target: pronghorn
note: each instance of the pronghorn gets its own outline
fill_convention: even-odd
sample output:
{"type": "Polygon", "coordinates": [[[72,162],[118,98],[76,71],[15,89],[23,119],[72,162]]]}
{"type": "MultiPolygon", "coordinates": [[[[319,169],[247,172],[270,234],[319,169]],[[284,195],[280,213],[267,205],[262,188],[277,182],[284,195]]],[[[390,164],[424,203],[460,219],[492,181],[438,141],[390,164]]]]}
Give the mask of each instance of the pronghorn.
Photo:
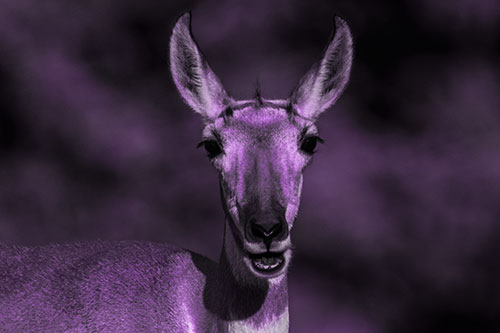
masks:
{"type": "Polygon", "coordinates": [[[177,20],[170,39],[170,63],[173,80],[185,102],[202,117],[205,125],[200,145],[206,149],[211,164],[218,170],[222,203],[225,214],[224,237],[219,264],[199,254],[167,245],[144,242],[106,242],[102,241],[32,247],[0,246],[0,331],[13,332],[43,331],[48,332],[151,332],[288,332],[288,308],[287,269],[292,256],[290,233],[298,210],[302,186],[302,173],[314,154],[317,142],[321,142],[315,123],[319,115],[336,102],[348,81],[352,59],[352,39],[346,21],[335,17],[335,32],[322,58],[304,77],[287,100],[268,100],[257,94],[255,99],[238,101],[230,97],[203,57],[192,35],[190,14],[186,13],[177,20]]]}

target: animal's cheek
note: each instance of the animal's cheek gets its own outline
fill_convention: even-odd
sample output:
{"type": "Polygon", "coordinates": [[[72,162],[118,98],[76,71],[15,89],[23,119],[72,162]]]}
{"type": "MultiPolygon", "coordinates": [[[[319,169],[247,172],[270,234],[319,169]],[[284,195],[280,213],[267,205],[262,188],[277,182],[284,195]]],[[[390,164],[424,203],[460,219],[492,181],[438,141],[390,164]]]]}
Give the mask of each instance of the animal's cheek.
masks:
{"type": "Polygon", "coordinates": [[[286,180],[285,184],[283,185],[286,197],[288,202],[297,202],[300,197],[302,186],[303,176],[301,170],[289,170],[286,180]]]}
{"type": "Polygon", "coordinates": [[[223,170],[220,175],[220,180],[223,191],[224,197],[228,200],[235,200],[236,198],[236,184],[235,180],[236,178],[233,173],[226,171],[223,170]]]}
{"type": "Polygon", "coordinates": [[[302,189],[303,179],[303,175],[300,173],[294,177],[293,183],[291,186],[291,190],[289,194],[287,208],[286,213],[286,217],[287,221],[292,222],[292,224],[296,216],[299,208],[302,189]]]}
{"type": "Polygon", "coordinates": [[[210,161],[213,166],[219,173],[222,176],[224,172],[224,168],[223,161],[222,162],[221,158],[217,158],[210,161]]]}
{"type": "Polygon", "coordinates": [[[289,203],[286,208],[285,216],[286,222],[288,223],[290,230],[293,226],[293,224],[297,215],[298,211],[298,203],[297,205],[295,204],[289,203]]]}

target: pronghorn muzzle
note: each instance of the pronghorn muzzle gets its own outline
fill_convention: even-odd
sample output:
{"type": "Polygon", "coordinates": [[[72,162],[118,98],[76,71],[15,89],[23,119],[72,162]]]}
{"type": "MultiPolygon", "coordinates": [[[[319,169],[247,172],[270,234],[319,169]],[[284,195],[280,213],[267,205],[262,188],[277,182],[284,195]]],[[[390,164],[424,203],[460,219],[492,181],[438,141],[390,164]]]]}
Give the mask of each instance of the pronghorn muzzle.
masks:
{"type": "Polygon", "coordinates": [[[289,229],[285,217],[285,209],[280,203],[273,199],[270,204],[263,204],[257,200],[252,200],[241,209],[240,214],[240,220],[244,226],[244,237],[247,242],[257,244],[264,244],[267,251],[273,251],[273,244],[286,240],[289,235],[289,229]]]}
{"type": "Polygon", "coordinates": [[[257,273],[263,276],[273,275],[283,271],[283,269],[286,265],[285,252],[289,250],[289,228],[285,218],[285,209],[275,201],[272,205],[266,205],[258,204],[256,200],[253,200],[252,204],[248,204],[240,210],[240,220],[243,224],[244,228],[244,235],[249,263],[257,273]]]}
{"type": "Polygon", "coordinates": [[[270,251],[272,242],[275,241],[279,242],[285,240],[288,236],[288,226],[283,217],[279,217],[271,219],[263,220],[253,217],[248,221],[246,223],[245,233],[245,237],[247,241],[256,243],[259,242],[263,242],[266,246],[267,250],[270,251]]]}

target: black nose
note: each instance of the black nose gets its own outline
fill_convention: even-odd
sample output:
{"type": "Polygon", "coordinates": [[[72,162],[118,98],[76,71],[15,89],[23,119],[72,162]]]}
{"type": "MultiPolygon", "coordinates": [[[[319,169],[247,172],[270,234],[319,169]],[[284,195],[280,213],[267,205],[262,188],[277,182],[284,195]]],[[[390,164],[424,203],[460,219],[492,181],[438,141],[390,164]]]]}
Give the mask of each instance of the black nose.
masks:
{"type": "Polygon", "coordinates": [[[273,240],[284,240],[288,235],[288,226],[284,220],[275,221],[269,222],[271,221],[258,221],[254,218],[250,218],[247,229],[247,236],[248,240],[256,242],[263,241],[269,249],[270,246],[273,240]]]}

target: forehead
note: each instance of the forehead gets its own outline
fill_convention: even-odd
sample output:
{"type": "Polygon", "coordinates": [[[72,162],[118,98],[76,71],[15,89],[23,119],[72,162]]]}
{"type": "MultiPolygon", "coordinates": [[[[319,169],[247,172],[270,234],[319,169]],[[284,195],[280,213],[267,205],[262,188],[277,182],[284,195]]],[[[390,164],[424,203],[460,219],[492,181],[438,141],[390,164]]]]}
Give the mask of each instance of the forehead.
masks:
{"type": "Polygon", "coordinates": [[[242,101],[237,105],[227,114],[218,118],[215,122],[207,126],[204,131],[204,136],[213,136],[214,132],[224,136],[241,136],[259,139],[264,139],[278,135],[282,136],[291,135],[295,135],[300,131],[307,126],[312,127],[302,119],[290,116],[286,106],[281,103],[272,103],[268,102],[262,103],[242,101]]]}
{"type": "Polygon", "coordinates": [[[233,115],[230,117],[226,117],[226,119],[221,130],[229,134],[250,136],[253,137],[264,137],[277,132],[287,131],[293,131],[296,127],[290,120],[285,110],[276,108],[261,106],[263,107],[254,107],[250,106],[243,109],[233,111],[233,115]]]}

